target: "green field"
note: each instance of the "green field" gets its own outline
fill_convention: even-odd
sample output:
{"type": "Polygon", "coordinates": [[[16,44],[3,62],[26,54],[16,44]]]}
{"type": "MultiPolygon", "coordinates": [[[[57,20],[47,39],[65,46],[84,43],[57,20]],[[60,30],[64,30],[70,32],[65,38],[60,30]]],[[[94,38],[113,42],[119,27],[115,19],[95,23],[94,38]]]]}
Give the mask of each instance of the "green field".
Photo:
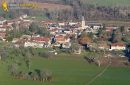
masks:
{"type": "Polygon", "coordinates": [[[130,6],[130,0],[80,0],[86,2],[88,4],[93,4],[99,6],[130,6]]]}
{"type": "MultiPolygon", "coordinates": [[[[51,71],[53,75],[53,79],[52,82],[46,82],[42,83],[38,81],[24,80],[18,80],[11,77],[7,71],[7,63],[2,63],[4,62],[0,61],[0,85],[88,85],[89,82],[90,81],[98,75],[104,68],[105,67],[98,67],[93,64],[89,64],[81,57],[77,57],[65,55],[62,55],[55,57],[51,59],[47,59],[38,57],[33,57],[32,60],[31,65],[31,69],[47,69],[51,71]]],[[[96,79],[90,84],[89,85],[129,85],[130,77],[130,73],[129,68],[108,68],[103,74],[96,79]]]]}

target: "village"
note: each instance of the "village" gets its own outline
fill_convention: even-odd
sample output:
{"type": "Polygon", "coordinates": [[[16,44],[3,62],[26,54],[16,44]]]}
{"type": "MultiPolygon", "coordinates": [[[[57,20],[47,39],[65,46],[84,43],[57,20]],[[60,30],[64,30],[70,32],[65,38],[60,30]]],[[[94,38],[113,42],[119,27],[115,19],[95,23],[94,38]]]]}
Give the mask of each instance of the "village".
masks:
{"type": "Polygon", "coordinates": [[[130,42],[130,0],[1,0],[0,3],[0,85],[63,85],[129,85],[130,77],[130,42]]]}
{"type": "MultiPolygon", "coordinates": [[[[101,30],[105,31],[103,32],[110,35],[109,37],[113,36],[109,34],[113,32],[113,30],[119,29],[121,27],[115,26],[106,26],[104,27],[103,23],[93,22],[86,23],[86,22],[83,16],[80,22],[72,22],[74,21],[66,22],[58,22],[47,20],[49,21],[41,21],[37,23],[40,23],[40,27],[45,27],[49,31],[51,35],[46,37],[47,36],[41,36],[38,34],[34,33],[31,35],[23,35],[18,38],[13,38],[11,42],[12,42],[15,47],[19,47],[21,46],[25,47],[40,48],[51,48],[58,47],[62,46],[62,48],[70,48],[72,44],[72,36],[76,39],[78,40],[78,37],[84,32],[89,34],[93,34],[92,39],[97,39],[96,43],[95,43],[92,41],[87,41],[84,40],[85,43],[82,44],[88,44],[86,45],[90,48],[93,48],[101,50],[114,51],[112,50],[118,51],[122,51],[127,49],[127,44],[123,42],[119,41],[118,43],[108,43],[108,37],[107,39],[103,38],[105,37],[105,33],[103,36],[102,33],[100,37],[99,38],[97,34],[98,34],[100,30],[101,30]]],[[[29,27],[34,21],[34,23],[37,22],[35,19],[29,19],[27,15],[23,15],[18,18],[19,19],[7,20],[1,17],[0,20],[0,37],[2,42],[8,42],[8,40],[6,40],[7,32],[8,31],[10,31],[16,29],[19,31],[20,31],[20,25],[24,26],[27,29],[29,29],[29,27]],[[15,23],[15,29],[13,26],[15,23]]],[[[130,27],[125,27],[125,32],[123,33],[129,33],[130,31],[130,27]]]]}
{"type": "Polygon", "coordinates": [[[53,68],[53,64],[55,65],[55,67],[62,65],[58,70],[62,67],[64,68],[65,64],[68,67],[72,64],[71,70],[73,70],[74,66],[79,70],[79,67],[76,66],[80,65],[82,61],[84,64],[84,69],[88,68],[93,70],[93,65],[95,69],[104,69],[99,72],[101,73],[96,74],[97,76],[101,74],[101,75],[107,70],[110,68],[116,69],[114,68],[118,67],[117,68],[129,67],[130,65],[129,60],[130,62],[130,26],[124,25],[123,27],[122,25],[110,24],[103,23],[96,21],[88,21],[82,16],[81,20],[77,21],[66,21],[44,20],[40,20],[36,19],[36,17],[29,16],[25,14],[26,15],[21,15],[20,17],[13,19],[6,19],[0,16],[0,62],[3,63],[3,62],[7,63],[8,67],[8,72],[12,77],[17,79],[20,80],[30,80],[42,82],[53,82],[55,77],[56,76],[52,75],[53,70],[42,70],[40,66],[45,64],[47,69],[49,64],[50,66],[50,62],[55,62],[56,64],[53,63],[51,68],[53,68]],[[37,67],[34,66],[37,65],[37,67]],[[33,62],[36,61],[38,62],[33,62]],[[38,71],[39,73],[36,72],[38,71]]]}

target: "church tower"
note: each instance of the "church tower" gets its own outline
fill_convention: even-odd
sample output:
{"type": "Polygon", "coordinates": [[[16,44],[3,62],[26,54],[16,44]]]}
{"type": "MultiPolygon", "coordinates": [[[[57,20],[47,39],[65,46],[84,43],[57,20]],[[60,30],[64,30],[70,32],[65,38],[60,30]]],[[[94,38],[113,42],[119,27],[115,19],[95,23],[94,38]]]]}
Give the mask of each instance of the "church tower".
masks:
{"type": "Polygon", "coordinates": [[[86,29],[85,28],[85,20],[83,15],[82,17],[82,30],[86,29]]]}

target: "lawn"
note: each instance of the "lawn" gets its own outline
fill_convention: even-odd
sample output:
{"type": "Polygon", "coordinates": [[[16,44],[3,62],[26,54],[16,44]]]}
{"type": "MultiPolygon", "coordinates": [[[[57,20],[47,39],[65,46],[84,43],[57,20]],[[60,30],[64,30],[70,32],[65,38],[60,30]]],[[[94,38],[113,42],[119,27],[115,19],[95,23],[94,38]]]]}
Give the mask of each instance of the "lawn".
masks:
{"type": "MultiPolygon", "coordinates": [[[[31,69],[47,69],[53,73],[53,81],[49,83],[50,82],[46,82],[42,83],[37,81],[25,80],[20,80],[14,79],[10,76],[9,75],[7,71],[7,63],[2,63],[4,62],[0,61],[0,85],[87,85],[87,83],[93,79],[98,74],[105,68],[103,67],[98,67],[92,64],[91,65],[86,62],[82,57],[77,57],[66,55],[61,55],[56,57],[55,57],[51,59],[47,59],[39,57],[33,57],[32,60],[31,65],[31,69]]],[[[95,80],[91,85],[125,85],[129,85],[130,76],[129,68],[108,68],[108,70],[102,75],[95,80]]]]}
{"type": "Polygon", "coordinates": [[[130,78],[129,74],[130,75],[129,69],[130,70],[129,68],[109,68],[103,75],[93,82],[94,83],[90,85],[129,85],[130,78]]]}

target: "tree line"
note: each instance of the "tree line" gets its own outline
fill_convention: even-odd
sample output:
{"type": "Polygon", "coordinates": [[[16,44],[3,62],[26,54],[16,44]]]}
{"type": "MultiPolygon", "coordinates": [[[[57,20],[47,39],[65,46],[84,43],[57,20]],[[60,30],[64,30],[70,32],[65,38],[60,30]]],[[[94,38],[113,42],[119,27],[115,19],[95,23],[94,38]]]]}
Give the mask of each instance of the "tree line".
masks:
{"type": "Polygon", "coordinates": [[[53,77],[52,74],[52,72],[47,69],[40,69],[38,68],[39,69],[35,68],[33,70],[32,66],[33,62],[32,64],[32,59],[35,55],[35,57],[37,56],[45,58],[49,58],[53,55],[45,51],[38,51],[38,49],[28,48],[19,47],[21,48],[9,48],[9,46],[7,47],[3,47],[5,48],[0,49],[0,53],[1,61],[2,61],[6,63],[8,67],[8,69],[7,69],[9,73],[13,78],[23,80],[31,80],[43,82],[51,82],[53,77]]]}
{"type": "Polygon", "coordinates": [[[14,18],[20,15],[25,13],[32,16],[36,16],[47,17],[48,19],[65,20],[77,20],[81,19],[82,15],[83,16],[87,19],[89,20],[93,19],[97,20],[101,19],[105,20],[104,19],[108,20],[112,19],[111,20],[115,19],[113,20],[120,20],[124,19],[125,20],[129,20],[130,16],[129,9],[130,11],[130,8],[128,7],[118,7],[102,6],[97,6],[92,4],[88,4],[84,1],[86,0],[48,0],[50,1],[46,0],[37,0],[37,2],[45,3],[44,2],[50,3],[54,3],[59,4],[68,5],[72,7],[72,9],[55,10],[43,9],[42,11],[40,10],[26,9],[22,10],[16,9],[18,10],[11,10],[11,11],[7,13],[3,13],[2,16],[8,18],[14,18]]]}

